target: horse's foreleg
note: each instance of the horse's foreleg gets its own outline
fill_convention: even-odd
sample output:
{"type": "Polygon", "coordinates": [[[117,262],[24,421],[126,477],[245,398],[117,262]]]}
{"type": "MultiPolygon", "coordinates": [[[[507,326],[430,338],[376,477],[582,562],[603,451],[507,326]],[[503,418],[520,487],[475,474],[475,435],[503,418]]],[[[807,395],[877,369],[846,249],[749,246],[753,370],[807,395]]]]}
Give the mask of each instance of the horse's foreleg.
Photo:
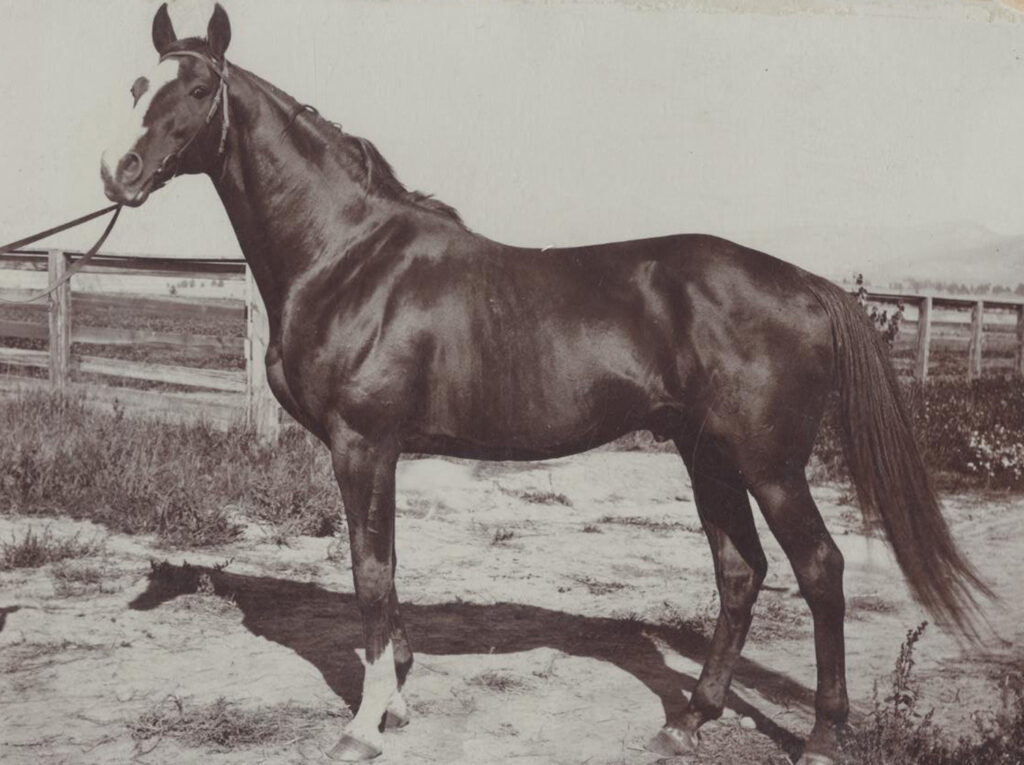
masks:
{"type": "Polygon", "coordinates": [[[346,432],[332,435],[332,454],[336,476],[340,485],[349,529],[353,573],[356,595],[362,618],[365,644],[365,669],[362,700],[356,715],[329,756],[342,761],[359,761],[373,758],[382,752],[383,742],[379,727],[398,690],[394,616],[397,612],[397,598],[394,594],[394,562],[395,472],[398,451],[385,445],[372,443],[357,435],[346,432]]]}
{"type": "MultiPolygon", "coordinates": [[[[403,727],[408,722],[409,714],[407,706],[402,693],[402,689],[413,663],[413,655],[400,612],[400,606],[394,584],[390,592],[389,602],[391,629],[391,639],[393,648],[396,676],[398,688],[387,708],[384,720],[385,728],[390,729],[403,727]]],[[[393,559],[393,569],[397,569],[397,561],[393,559]]]]}
{"type": "Polygon", "coordinates": [[[736,467],[709,446],[694,459],[688,446],[680,443],[679,447],[689,469],[699,516],[711,547],[720,601],[720,609],[708,656],[688,706],[678,719],[670,719],[651,743],[651,748],[661,753],[672,755],[690,752],[696,747],[696,731],[705,722],[720,716],[736,662],[740,654],[751,623],[751,611],[766,573],[766,559],[758,538],[745,486],[736,467]]]}

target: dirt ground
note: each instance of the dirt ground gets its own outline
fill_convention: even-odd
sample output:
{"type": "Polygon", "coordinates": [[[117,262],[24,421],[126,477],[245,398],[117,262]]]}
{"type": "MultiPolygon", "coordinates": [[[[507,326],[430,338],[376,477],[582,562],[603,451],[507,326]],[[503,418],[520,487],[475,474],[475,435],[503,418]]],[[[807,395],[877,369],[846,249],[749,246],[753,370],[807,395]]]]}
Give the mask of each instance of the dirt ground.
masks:
{"type": "MultiPolygon", "coordinates": [[[[698,757],[665,759],[645,751],[643,745],[696,682],[716,608],[711,561],[680,461],[675,455],[600,452],[552,462],[521,464],[465,463],[433,459],[404,461],[399,471],[398,588],[417,661],[406,687],[412,724],[387,734],[383,763],[637,764],[788,762],[811,725],[815,674],[810,619],[787,562],[761,522],[770,570],[725,717],[706,729],[698,757]]],[[[271,531],[250,524],[238,543],[197,553],[159,549],[150,538],[115,535],[89,524],[58,519],[48,523],[55,534],[106,538],[100,555],[64,564],[0,572],[0,761],[7,763],[321,763],[358,701],[362,673],[357,653],[362,640],[345,547],[328,538],[294,538],[286,548],[273,543],[271,531]],[[239,709],[262,710],[296,733],[242,746],[190,742],[171,732],[132,738],[153,710],[205,709],[220,698],[239,709]],[[172,563],[150,579],[151,560],[172,563]],[[74,576],[75,566],[102,576],[74,576]]],[[[1021,598],[1024,497],[973,494],[945,498],[946,513],[962,546],[1003,600],[986,611],[997,635],[972,647],[931,625],[917,654],[922,703],[952,735],[973,730],[972,713],[997,706],[999,679],[1024,667],[1024,605],[1021,598]]],[[[814,491],[846,560],[848,675],[855,715],[870,711],[875,681],[884,690],[904,633],[927,617],[911,600],[886,544],[861,535],[859,515],[839,486],[814,491]]],[[[47,522],[0,515],[0,540],[47,522]]]]}

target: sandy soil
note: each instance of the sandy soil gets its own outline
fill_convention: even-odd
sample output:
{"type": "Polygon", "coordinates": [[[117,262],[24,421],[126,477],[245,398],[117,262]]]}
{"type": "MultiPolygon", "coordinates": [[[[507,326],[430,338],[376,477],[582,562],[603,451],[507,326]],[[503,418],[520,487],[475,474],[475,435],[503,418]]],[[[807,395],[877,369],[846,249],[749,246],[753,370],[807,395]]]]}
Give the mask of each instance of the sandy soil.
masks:
{"type": "MultiPolygon", "coordinates": [[[[405,690],[414,717],[407,728],[387,734],[383,763],[785,763],[812,722],[814,671],[810,619],[788,564],[766,529],[762,533],[771,566],[725,718],[707,728],[698,757],[662,759],[642,747],[696,681],[716,607],[711,561],[680,462],[674,455],[598,452],[571,459],[535,464],[459,463],[433,459],[402,462],[399,475],[398,586],[418,660],[405,690]]],[[[55,534],[106,537],[103,553],[64,565],[0,572],[0,761],[7,763],[287,763],[320,762],[359,700],[361,631],[344,548],[329,539],[297,538],[286,548],[271,543],[269,531],[250,525],[240,541],[222,549],[183,553],[158,549],[150,539],[109,534],[99,527],[60,519],[49,522],[55,534]],[[163,703],[199,709],[221,697],[236,705],[305,719],[302,735],[247,747],[192,746],[171,735],[133,740],[130,727],[163,703]],[[74,582],[75,566],[102,572],[99,582],[74,582]],[[151,580],[151,559],[174,564],[151,580]]],[[[1024,667],[1024,607],[1019,596],[1024,497],[971,495],[946,497],[947,514],[963,547],[1004,600],[987,611],[1001,639],[970,647],[932,626],[918,647],[922,702],[952,734],[972,730],[971,713],[997,705],[999,679],[1024,667]]],[[[885,544],[860,535],[860,518],[839,487],[814,492],[846,558],[848,665],[851,699],[857,714],[870,711],[874,682],[885,686],[904,633],[927,617],[912,601],[885,544]]],[[[2,516],[0,540],[44,521],[2,516]]]]}

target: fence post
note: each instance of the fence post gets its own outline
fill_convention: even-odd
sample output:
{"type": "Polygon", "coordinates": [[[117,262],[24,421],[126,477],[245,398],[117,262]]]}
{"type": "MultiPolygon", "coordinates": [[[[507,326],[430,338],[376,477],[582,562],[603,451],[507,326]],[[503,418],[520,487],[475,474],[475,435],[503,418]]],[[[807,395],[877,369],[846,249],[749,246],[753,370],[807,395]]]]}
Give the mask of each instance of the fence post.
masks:
{"type": "Polygon", "coordinates": [[[984,301],[977,301],[972,308],[971,325],[971,336],[968,349],[969,361],[968,375],[969,379],[980,378],[982,373],[982,357],[984,314],[984,301]]]}
{"type": "Polygon", "coordinates": [[[1017,375],[1024,376],[1024,305],[1018,305],[1016,311],[1017,315],[1016,322],[1016,349],[1015,370],[1017,375]]]}
{"type": "Polygon", "coordinates": [[[931,296],[925,296],[918,302],[918,324],[917,353],[915,371],[917,380],[923,382],[927,380],[928,374],[930,347],[932,306],[933,301],[931,296]]]}
{"type": "MultiPolygon", "coordinates": [[[[48,300],[49,342],[49,377],[52,389],[61,392],[66,391],[69,377],[71,340],[71,289],[68,281],[49,294],[48,300]]],[[[60,250],[50,250],[48,254],[48,280],[51,287],[65,275],[68,264],[68,256],[60,250]]]]}
{"type": "Polygon", "coordinates": [[[246,423],[254,428],[262,441],[271,443],[276,440],[280,429],[279,408],[267,381],[265,357],[269,341],[269,325],[264,306],[250,269],[247,264],[245,273],[246,279],[246,337],[245,344],[247,377],[246,396],[246,423]]]}

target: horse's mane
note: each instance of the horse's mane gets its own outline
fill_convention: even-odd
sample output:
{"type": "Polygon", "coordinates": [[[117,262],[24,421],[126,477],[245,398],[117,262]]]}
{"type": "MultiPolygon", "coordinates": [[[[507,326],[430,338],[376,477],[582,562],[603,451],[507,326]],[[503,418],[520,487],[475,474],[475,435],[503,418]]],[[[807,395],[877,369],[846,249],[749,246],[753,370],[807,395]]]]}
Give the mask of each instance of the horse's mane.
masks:
{"type": "MultiPolygon", "coordinates": [[[[384,198],[398,201],[454,221],[461,227],[466,228],[457,209],[423,192],[408,189],[399,180],[390,164],[370,140],[345,133],[340,124],[327,120],[312,106],[301,104],[277,87],[250,72],[246,72],[263,86],[288,115],[286,131],[291,128],[301,115],[309,115],[308,125],[327,146],[334,149],[337,156],[350,174],[362,185],[366,192],[384,198]]],[[[192,37],[177,40],[168,47],[168,51],[192,50],[214,58],[204,38],[192,37]]],[[[231,69],[242,69],[231,64],[231,69]]]]}
{"type": "Polygon", "coordinates": [[[360,159],[359,166],[349,169],[362,176],[360,180],[367,191],[386,198],[399,200],[429,212],[449,218],[465,228],[460,215],[456,209],[426,193],[406,188],[397,177],[389,162],[384,158],[374,144],[367,139],[345,133],[341,125],[324,119],[313,107],[304,104],[301,109],[312,113],[315,120],[325,124],[320,132],[324,137],[341,151],[347,153],[355,153],[360,159]]]}

